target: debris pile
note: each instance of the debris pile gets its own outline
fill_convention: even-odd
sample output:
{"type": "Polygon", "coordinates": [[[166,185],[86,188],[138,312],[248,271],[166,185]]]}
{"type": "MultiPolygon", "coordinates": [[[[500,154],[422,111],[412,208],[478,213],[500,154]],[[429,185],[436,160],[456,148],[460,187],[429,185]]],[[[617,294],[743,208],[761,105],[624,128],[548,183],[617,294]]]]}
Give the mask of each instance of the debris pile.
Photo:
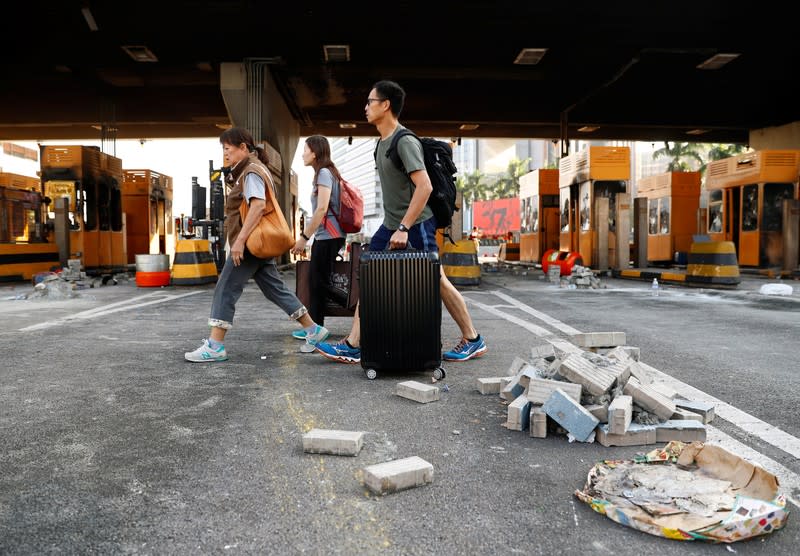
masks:
{"type": "Polygon", "coordinates": [[[605,287],[597,276],[587,267],[576,265],[572,269],[571,275],[566,276],[561,276],[559,285],[563,288],[576,289],[599,289],[605,287]]]}
{"type": "Polygon", "coordinates": [[[531,362],[516,357],[505,377],[478,378],[476,388],[483,394],[497,393],[508,404],[506,426],[509,430],[530,431],[531,437],[544,438],[550,433],[565,433],[570,441],[597,442],[605,446],[646,445],[672,441],[692,442],[706,440],[706,426],[714,417],[713,406],[704,402],[687,400],[663,383],[657,383],[639,360],[639,348],[625,346],[625,332],[597,332],[572,335],[573,343],[558,339],[531,349],[531,362]]]}

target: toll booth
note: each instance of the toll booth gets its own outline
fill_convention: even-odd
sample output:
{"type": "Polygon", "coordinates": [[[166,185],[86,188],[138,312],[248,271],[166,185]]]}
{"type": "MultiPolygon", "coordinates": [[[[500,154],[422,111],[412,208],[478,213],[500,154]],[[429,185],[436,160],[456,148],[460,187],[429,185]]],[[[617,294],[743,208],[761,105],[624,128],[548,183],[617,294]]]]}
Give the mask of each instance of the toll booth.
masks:
{"type": "Polygon", "coordinates": [[[699,233],[697,222],[700,197],[700,172],[669,172],[663,174],[648,176],[639,180],[637,187],[639,195],[647,199],[648,230],[647,239],[647,258],[649,262],[659,263],[687,261],[694,235],[699,233]]]}
{"type": "Polygon", "coordinates": [[[43,218],[41,186],[39,178],[0,172],[0,281],[30,280],[36,273],[50,271],[60,266],[59,252],[56,244],[48,240],[43,218]]]}
{"type": "Polygon", "coordinates": [[[784,200],[798,200],[798,182],[800,178],[800,150],[764,150],[746,153],[709,163],[706,172],[706,188],[708,192],[707,229],[711,241],[731,241],[735,246],[740,266],[763,268],[783,266],[787,256],[792,260],[797,260],[797,216],[792,217],[792,210],[784,215],[784,200]]]}
{"type": "Polygon", "coordinates": [[[520,252],[519,257],[521,262],[539,263],[545,251],[559,248],[559,171],[555,169],[537,169],[520,177],[520,252]]]}
{"type": "Polygon", "coordinates": [[[136,254],[167,254],[171,262],[174,257],[175,241],[172,212],[173,192],[173,182],[171,177],[149,169],[136,169],[123,171],[122,195],[123,211],[126,217],[127,253],[127,264],[135,264],[136,254]]]}
{"type": "Polygon", "coordinates": [[[54,218],[54,199],[62,197],[69,198],[68,217],[70,222],[69,249],[71,258],[80,258],[85,271],[90,275],[110,274],[127,270],[127,248],[125,237],[121,184],[123,179],[122,160],[100,151],[97,146],[43,146],[41,154],[41,172],[45,196],[49,198],[48,218],[54,218]]]}
{"type": "Polygon", "coordinates": [[[625,195],[625,201],[619,208],[629,208],[628,190],[631,170],[629,147],[591,146],[581,151],[564,157],[560,160],[559,177],[559,251],[579,252],[585,266],[602,270],[608,267],[619,268],[627,267],[628,260],[629,230],[627,224],[621,231],[621,235],[617,238],[618,196],[625,195]]]}

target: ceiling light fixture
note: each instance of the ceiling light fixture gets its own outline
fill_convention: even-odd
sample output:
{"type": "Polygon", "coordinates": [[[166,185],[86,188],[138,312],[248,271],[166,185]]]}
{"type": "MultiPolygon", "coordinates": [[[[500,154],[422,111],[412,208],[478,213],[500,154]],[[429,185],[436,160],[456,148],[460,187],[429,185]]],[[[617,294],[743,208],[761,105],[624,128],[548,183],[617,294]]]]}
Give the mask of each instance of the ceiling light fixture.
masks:
{"type": "Polygon", "coordinates": [[[688,135],[695,135],[695,136],[704,134],[709,132],[711,130],[705,129],[693,129],[685,132],[688,135]]]}
{"type": "Polygon", "coordinates": [[[579,128],[578,129],[579,132],[590,133],[595,131],[599,129],[600,127],[601,126],[597,126],[587,125],[588,126],[583,126],[579,128]]]}
{"type": "Polygon", "coordinates": [[[323,45],[323,51],[325,62],[350,62],[350,45],[323,45]]]}
{"type": "Polygon", "coordinates": [[[339,126],[342,129],[354,129],[356,128],[356,124],[354,123],[340,123],[339,126]]]}
{"type": "Polygon", "coordinates": [[[707,59],[696,67],[699,69],[708,70],[714,70],[719,69],[740,56],[740,53],[719,53],[707,59]]]}
{"type": "Polygon", "coordinates": [[[140,45],[128,45],[120,47],[133,59],[138,62],[157,62],[158,60],[156,56],[146,46],[140,45]]]}
{"type": "Polygon", "coordinates": [[[99,29],[88,5],[85,5],[81,10],[81,11],[89,29],[94,32],[99,30],[99,29]]]}
{"type": "Polygon", "coordinates": [[[472,131],[476,130],[479,126],[479,124],[463,124],[459,126],[459,129],[463,131],[472,131]]]}
{"type": "Polygon", "coordinates": [[[547,48],[523,48],[514,60],[514,64],[523,65],[535,65],[539,63],[547,51],[547,48]]]}

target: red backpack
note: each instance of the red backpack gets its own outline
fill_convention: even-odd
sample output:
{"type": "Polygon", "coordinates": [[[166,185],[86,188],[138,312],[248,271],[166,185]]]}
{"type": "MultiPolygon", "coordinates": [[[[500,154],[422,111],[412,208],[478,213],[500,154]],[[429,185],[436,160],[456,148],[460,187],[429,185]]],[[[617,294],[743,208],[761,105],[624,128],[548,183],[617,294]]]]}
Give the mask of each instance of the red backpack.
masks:
{"type": "Polygon", "coordinates": [[[359,189],[351,184],[343,178],[339,180],[340,188],[340,206],[338,212],[334,211],[341,229],[345,234],[350,233],[357,233],[361,231],[364,211],[362,194],[359,189]]]}

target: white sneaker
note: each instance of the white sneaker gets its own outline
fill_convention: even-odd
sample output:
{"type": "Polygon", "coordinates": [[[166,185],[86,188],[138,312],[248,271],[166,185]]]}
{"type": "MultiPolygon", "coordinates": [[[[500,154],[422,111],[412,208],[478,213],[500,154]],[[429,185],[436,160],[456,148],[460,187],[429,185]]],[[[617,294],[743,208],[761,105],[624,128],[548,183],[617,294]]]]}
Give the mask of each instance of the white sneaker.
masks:
{"type": "Polygon", "coordinates": [[[311,353],[315,351],[317,343],[325,341],[331,333],[323,326],[317,325],[313,333],[307,335],[305,343],[301,346],[300,351],[303,353],[311,353]]]}
{"type": "Polygon", "coordinates": [[[224,346],[220,346],[217,350],[211,348],[207,339],[204,339],[202,345],[194,351],[185,353],[184,355],[186,360],[192,362],[205,362],[224,361],[228,359],[224,346]]]}

